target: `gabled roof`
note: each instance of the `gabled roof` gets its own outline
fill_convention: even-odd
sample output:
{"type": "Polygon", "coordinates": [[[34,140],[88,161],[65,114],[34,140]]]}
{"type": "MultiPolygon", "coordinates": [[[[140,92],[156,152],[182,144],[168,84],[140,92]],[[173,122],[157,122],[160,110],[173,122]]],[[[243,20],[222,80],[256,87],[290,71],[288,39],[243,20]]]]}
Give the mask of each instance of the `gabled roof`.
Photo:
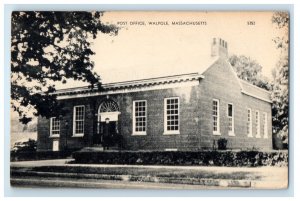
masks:
{"type": "Polygon", "coordinates": [[[219,60],[221,60],[225,61],[234,75],[240,87],[242,93],[249,96],[262,100],[267,102],[272,103],[271,97],[271,93],[268,91],[264,89],[258,87],[239,78],[238,78],[237,74],[228,60],[223,57],[218,57],[214,62],[203,71],[204,72],[208,69],[216,62],[219,60]]]}
{"type": "Polygon", "coordinates": [[[177,61],[176,58],[169,62],[170,58],[166,63],[164,68],[160,68],[156,66],[144,68],[140,67],[132,67],[130,68],[126,67],[122,68],[121,66],[117,68],[113,68],[108,71],[106,70],[102,72],[101,71],[97,72],[100,74],[103,84],[110,84],[123,82],[127,82],[133,80],[144,80],[161,77],[167,77],[172,76],[183,75],[198,72],[200,75],[218,59],[217,57],[212,58],[210,55],[200,55],[199,59],[193,61],[191,65],[185,65],[184,60],[177,61]],[[178,65],[182,63],[182,66],[178,65]]]}
{"type": "MultiPolygon", "coordinates": [[[[119,92],[130,92],[125,90],[129,90],[138,91],[137,88],[141,88],[149,90],[154,89],[161,89],[157,86],[163,85],[167,85],[175,87],[177,86],[176,84],[184,83],[197,80],[203,79],[204,77],[203,73],[208,69],[216,62],[220,59],[224,59],[225,58],[216,57],[204,61],[198,69],[198,72],[190,73],[182,73],[180,74],[167,76],[150,78],[139,79],[127,81],[107,83],[102,85],[104,91],[100,91],[96,88],[92,88],[87,86],[83,87],[70,88],[58,90],[54,93],[60,97],[59,99],[64,99],[64,97],[71,96],[75,98],[80,94],[90,94],[87,96],[91,96],[107,94],[119,92]]],[[[226,62],[230,67],[236,78],[241,88],[241,93],[267,102],[271,103],[270,92],[255,86],[245,81],[238,78],[230,63],[227,60],[226,62]]],[[[191,70],[188,68],[183,68],[182,71],[191,70]]],[[[146,74],[143,75],[146,76],[146,74]]]]}

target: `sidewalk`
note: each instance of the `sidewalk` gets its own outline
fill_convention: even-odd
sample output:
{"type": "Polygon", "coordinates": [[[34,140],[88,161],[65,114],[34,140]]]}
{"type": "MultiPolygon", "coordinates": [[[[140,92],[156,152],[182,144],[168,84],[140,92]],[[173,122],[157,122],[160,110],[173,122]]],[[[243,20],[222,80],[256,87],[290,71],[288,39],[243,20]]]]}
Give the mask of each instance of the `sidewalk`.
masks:
{"type": "Polygon", "coordinates": [[[30,161],[26,161],[10,162],[10,166],[13,167],[33,167],[46,166],[67,165],[69,164],[66,164],[74,159],[55,159],[53,160],[44,160],[30,161]]]}
{"type": "Polygon", "coordinates": [[[121,165],[99,164],[66,164],[72,159],[62,159],[58,160],[25,161],[21,162],[12,162],[11,165],[14,177],[19,175],[37,177],[56,177],[86,179],[98,179],[124,181],[135,181],[161,183],[186,184],[213,186],[223,186],[255,188],[261,188],[265,189],[274,188],[282,188],[287,187],[288,170],[287,167],[258,167],[252,168],[242,167],[224,167],[192,166],[161,166],[139,165],[121,165]]]}

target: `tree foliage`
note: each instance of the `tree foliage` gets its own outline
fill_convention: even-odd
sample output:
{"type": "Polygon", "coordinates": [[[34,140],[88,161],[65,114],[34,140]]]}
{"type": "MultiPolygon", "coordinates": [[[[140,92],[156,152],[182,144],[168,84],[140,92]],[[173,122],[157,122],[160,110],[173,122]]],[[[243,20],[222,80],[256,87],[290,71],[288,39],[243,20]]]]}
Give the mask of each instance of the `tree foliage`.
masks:
{"type": "Polygon", "coordinates": [[[91,86],[100,85],[100,77],[93,71],[94,63],[90,60],[90,56],[94,54],[91,48],[91,41],[96,38],[99,32],[106,34],[117,34],[117,28],[112,25],[104,25],[100,20],[103,13],[99,12],[13,12],[11,20],[11,100],[11,105],[14,111],[18,112],[20,119],[24,124],[31,120],[33,115],[48,117],[61,111],[55,95],[48,95],[55,91],[57,83],[65,83],[70,79],[77,81],[89,82],[91,86]],[[33,110],[35,111],[31,116],[28,110],[33,110]]]}
{"type": "Polygon", "coordinates": [[[266,77],[262,75],[262,66],[254,60],[249,57],[247,57],[243,55],[237,56],[238,55],[234,55],[230,56],[229,61],[233,67],[239,78],[261,88],[269,90],[272,86],[269,84],[269,80],[266,77]]]}
{"type": "Polygon", "coordinates": [[[286,12],[275,12],[272,18],[272,22],[277,28],[279,32],[279,36],[273,39],[277,49],[280,50],[280,57],[275,68],[273,72],[273,83],[272,98],[272,102],[273,130],[275,134],[279,134],[284,142],[288,143],[288,129],[289,101],[288,96],[289,62],[289,57],[288,53],[289,45],[289,14],[286,12]]]}

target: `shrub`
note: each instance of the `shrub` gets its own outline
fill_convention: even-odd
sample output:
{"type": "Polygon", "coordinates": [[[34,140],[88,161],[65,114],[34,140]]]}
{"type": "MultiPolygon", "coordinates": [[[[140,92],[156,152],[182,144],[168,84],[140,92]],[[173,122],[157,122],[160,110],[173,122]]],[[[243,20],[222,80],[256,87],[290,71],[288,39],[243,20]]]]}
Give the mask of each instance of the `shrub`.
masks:
{"type": "Polygon", "coordinates": [[[56,159],[60,159],[70,157],[73,151],[75,150],[69,150],[67,151],[25,151],[13,152],[13,150],[10,154],[10,160],[13,161],[22,161],[35,160],[39,160],[56,159]]]}
{"type": "Polygon", "coordinates": [[[32,139],[29,138],[28,141],[22,142],[16,142],[13,147],[11,151],[14,152],[35,152],[36,150],[37,144],[36,140],[32,139]]]}
{"type": "Polygon", "coordinates": [[[170,151],[97,151],[82,151],[74,152],[73,155],[76,164],[77,163],[111,164],[123,164],[158,165],[183,165],[218,166],[238,167],[275,166],[287,166],[288,162],[288,152],[265,152],[255,151],[251,151],[176,151],[178,152],[170,151]]]}
{"type": "Polygon", "coordinates": [[[221,150],[226,150],[227,148],[227,141],[228,143],[227,139],[223,138],[219,138],[221,139],[218,139],[217,143],[218,145],[218,149],[221,150]]]}

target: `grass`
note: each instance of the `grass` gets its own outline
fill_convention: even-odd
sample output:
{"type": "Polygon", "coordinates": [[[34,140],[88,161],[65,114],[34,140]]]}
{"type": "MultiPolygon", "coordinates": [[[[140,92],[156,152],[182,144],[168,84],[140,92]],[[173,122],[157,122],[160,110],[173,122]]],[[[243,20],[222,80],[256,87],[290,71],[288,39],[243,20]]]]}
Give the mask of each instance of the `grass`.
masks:
{"type": "MultiPolygon", "coordinates": [[[[72,167],[66,166],[42,166],[40,167],[33,167],[25,170],[37,171],[40,172],[52,172],[69,173],[92,174],[118,175],[148,176],[180,178],[190,178],[201,179],[205,178],[214,179],[222,179],[245,180],[255,180],[260,178],[260,176],[252,172],[242,171],[235,171],[233,175],[232,172],[221,172],[211,171],[196,169],[187,169],[165,168],[161,168],[125,167],[119,168],[121,167],[93,167],[71,166],[72,167]]],[[[12,170],[18,169],[20,168],[12,168],[12,170]]]]}

